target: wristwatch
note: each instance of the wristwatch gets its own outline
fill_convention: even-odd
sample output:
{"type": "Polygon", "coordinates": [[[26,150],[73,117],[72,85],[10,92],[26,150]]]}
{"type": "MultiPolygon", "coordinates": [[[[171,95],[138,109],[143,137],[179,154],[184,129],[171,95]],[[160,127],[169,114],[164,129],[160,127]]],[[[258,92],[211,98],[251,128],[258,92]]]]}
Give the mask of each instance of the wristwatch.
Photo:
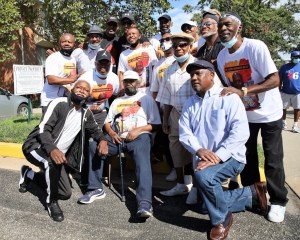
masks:
{"type": "Polygon", "coordinates": [[[242,87],[241,89],[243,92],[243,96],[246,96],[248,92],[248,91],[247,87],[242,87]]]}

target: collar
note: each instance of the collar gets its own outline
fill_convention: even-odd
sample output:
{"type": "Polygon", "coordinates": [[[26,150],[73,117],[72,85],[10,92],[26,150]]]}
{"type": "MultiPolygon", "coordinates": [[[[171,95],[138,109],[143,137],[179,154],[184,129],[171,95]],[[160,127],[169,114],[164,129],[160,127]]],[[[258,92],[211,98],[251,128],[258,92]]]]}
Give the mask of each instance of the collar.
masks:
{"type": "Polygon", "coordinates": [[[197,95],[198,98],[202,99],[210,98],[211,97],[217,95],[219,95],[220,91],[221,93],[222,88],[216,84],[214,83],[212,87],[207,91],[206,92],[204,96],[204,98],[201,98],[201,97],[197,95]]]}

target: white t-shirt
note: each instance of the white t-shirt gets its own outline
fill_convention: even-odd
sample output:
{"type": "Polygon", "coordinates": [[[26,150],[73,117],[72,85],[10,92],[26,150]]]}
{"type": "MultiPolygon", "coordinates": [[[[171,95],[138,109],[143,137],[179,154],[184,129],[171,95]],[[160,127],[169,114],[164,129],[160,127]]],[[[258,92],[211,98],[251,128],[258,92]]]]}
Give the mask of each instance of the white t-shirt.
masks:
{"type": "Polygon", "coordinates": [[[144,92],[148,94],[150,94],[149,88],[150,86],[150,81],[152,78],[152,74],[154,65],[157,63],[157,59],[156,54],[154,49],[151,45],[146,48],[142,47],[138,47],[140,48],[134,50],[128,49],[122,52],[120,56],[119,61],[118,72],[123,72],[123,73],[128,70],[132,70],[138,73],[140,77],[140,89],[145,89],[141,92],[144,92]]]}
{"type": "Polygon", "coordinates": [[[168,66],[169,67],[175,61],[176,61],[173,55],[166,58],[164,57],[159,60],[155,66],[153,70],[153,74],[150,91],[153,92],[158,92],[160,87],[161,87],[163,78],[164,77],[164,73],[168,66]]]}
{"type": "Polygon", "coordinates": [[[150,39],[150,42],[153,47],[156,51],[160,49],[160,40],[162,37],[162,35],[160,34],[158,34],[154,36],[150,39]]]}
{"type": "Polygon", "coordinates": [[[81,48],[77,48],[72,52],[71,56],[75,58],[76,59],[77,71],[79,73],[81,73],[89,70],[90,69],[95,67],[95,66],[94,62],[92,65],[88,57],[85,53],[81,48]]]}
{"type": "Polygon", "coordinates": [[[83,74],[79,79],[80,80],[85,80],[89,82],[90,84],[92,89],[91,94],[92,99],[88,102],[87,106],[94,105],[98,105],[103,110],[105,106],[105,101],[111,97],[112,95],[116,96],[119,92],[119,81],[118,76],[114,73],[110,71],[108,74],[106,79],[100,79],[96,74],[96,69],[90,69],[90,70],[83,74]]]}
{"type": "MultiPolygon", "coordinates": [[[[260,40],[244,38],[242,44],[236,52],[230,54],[227,48],[224,48],[218,55],[217,60],[218,68],[223,78],[228,85],[241,84],[246,87],[263,82],[268,75],[277,72],[277,69],[272,59],[269,51],[266,45],[260,40]]],[[[264,92],[256,94],[249,94],[242,99],[246,109],[249,122],[256,123],[263,123],[275,121],[282,117],[282,103],[278,87],[264,92]]]]}
{"type": "Polygon", "coordinates": [[[57,143],[57,148],[64,153],[66,153],[73,142],[75,138],[79,132],[81,128],[82,109],[76,110],[74,107],[70,112],[67,117],[63,128],[62,133],[57,143]]]}
{"type": "Polygon", "coordinates": [[[109,123],[113,124],[114,119],[118,124],[122,138],[126,138],[129,131],[137,127],[145,126],[149,124],[161,124],[159,112],[156,104],[153,98],[141,92],[137,92],[137,94],[130,96],[125,95],[114,100],[109,109],[109,112],[105,120],[104,124],[109,123]],[[119,118],[115,119],[115,115],[121,114],[119,118]]]}
{"type": "Polygon", "coordinates": [[[56,52],[52,54],[46,59],[45,66],[45,71],[46,81],[43,88],[43,92],[41,94],[41,106],[47,106],[49,102],[58,97],[63,97],[66,90],[66,88],[62,85],[50,85],[48,82],[47,76],[51,75],[62,78],[75,77],[76,75],[76,61],[74,57],[67,57],[63,55],[59,52],[56,52]]]}
{"type": "Polygon", "coordinates": [[[99,51],[103,50],[100,46],[99,48],[94,50],[88,47],[87,49],[83,50],[84,53],[88,58],[89,59],[91,68],[95,68],[95,60],[96,56],[99,51]]]}

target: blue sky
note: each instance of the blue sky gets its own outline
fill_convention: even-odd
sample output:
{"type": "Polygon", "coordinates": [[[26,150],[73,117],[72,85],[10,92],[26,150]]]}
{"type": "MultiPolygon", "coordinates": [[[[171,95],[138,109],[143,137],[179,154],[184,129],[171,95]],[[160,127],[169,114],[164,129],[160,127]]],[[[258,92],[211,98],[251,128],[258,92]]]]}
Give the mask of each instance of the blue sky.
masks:
{"type": "MultiPolygon", "coordinates": [[[[192,18],[193,14],[188,14],[183,12],[182,7],[188,3],[189,4],[193,6],[197,4],[198,2],[198,0],[194,0],[184,1],[179,0],[177,1],[171,0],[170,2],[173,7],[173,9],[169,10],[166,14],[170,15],[172,19],[173,23],[173,28],[172,26],[171,30],[173,33],[180,32],[181,30],[181,26],[184,22],[188,21],[192,18]]],[[[159,19],[157,18],[161,15],[153,15],[154,19],[159,19]]]]}
{"type": "MultiPolygon", "coordinates": [[[[179,0],[175,1],[176,0],[171,0],[170,2],[173,7],[174,8],[170,10],[166,13],[169,14],[171,17],[173,22],[173,26],[170,30],[174,33],[182,31],[181,30],[181,26],[184,22],[188,21],[192,18],[193,14],[192,13],[188,14],[183,12],[182,7],[187,3],[193,6],[195,6],[198,2],[198,0],[194,0],[184,1],[179,0]]],[[[287,54],[279,54],[285,59],[289,59],[289,53],[287,54]]],[[[297,20],[300,20],[300,13],[294,15],[297,20]]],[[[161,15],[153,15],[154,19],[159,19],[157,18],[161,15]]],[[[285,0],[281,0],[280,3],[281,4],[285,3],[287,1],[285,0]]]]}

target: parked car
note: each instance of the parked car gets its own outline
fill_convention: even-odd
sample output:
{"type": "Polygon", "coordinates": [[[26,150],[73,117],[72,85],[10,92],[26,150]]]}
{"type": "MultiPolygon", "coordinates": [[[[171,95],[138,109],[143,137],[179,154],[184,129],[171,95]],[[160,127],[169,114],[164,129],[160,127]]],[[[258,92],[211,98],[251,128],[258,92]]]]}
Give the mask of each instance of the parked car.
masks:
{"type": "MultiPolygon", "coordinates": [[[[4,118],[16,116],[21,116],[28,117],[28,100],[26,97],[15,95],[4,89],[0,87],[0,118],[4,118]]],[[[32,106],[30,103],[31,109],[31,113],[32,111],[32,106]]]]}

